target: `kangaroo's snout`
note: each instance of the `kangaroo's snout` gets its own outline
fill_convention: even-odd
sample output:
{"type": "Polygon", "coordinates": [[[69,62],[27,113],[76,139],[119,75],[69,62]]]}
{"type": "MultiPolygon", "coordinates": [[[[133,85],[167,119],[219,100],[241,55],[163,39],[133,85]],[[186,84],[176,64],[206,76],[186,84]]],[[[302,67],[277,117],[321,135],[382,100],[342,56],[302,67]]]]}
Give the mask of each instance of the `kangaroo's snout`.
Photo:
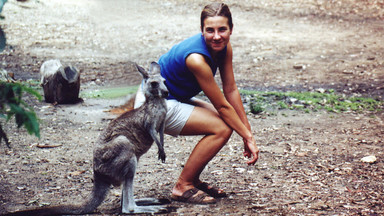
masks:
{"type": "Polygon", "coordinates": [[[169,93],[166,87],[165,88],[165,84],[164,87],[160,87],[155,90],[156,92],[157,90],[157,95],[161,98],[167,98],[169,94],[169,93]]]}

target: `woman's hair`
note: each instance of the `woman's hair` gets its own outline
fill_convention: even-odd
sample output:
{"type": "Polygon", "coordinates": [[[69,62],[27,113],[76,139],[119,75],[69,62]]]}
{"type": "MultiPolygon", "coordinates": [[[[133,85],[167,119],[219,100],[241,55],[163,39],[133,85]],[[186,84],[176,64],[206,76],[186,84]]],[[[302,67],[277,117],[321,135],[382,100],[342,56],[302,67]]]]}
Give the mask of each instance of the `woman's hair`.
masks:
{"type": "Polygon", "coordinates": [[[215,2],[205,6],[201,13],[201,19],[200,17],[201,25],[201,29],[203,32],[204,24],[204,20],[209,17],[220,16],[226,17],[228,20],[228,24],[230,28],[231,31],[233,27],[233,25],[232,18],[230,10],[228,6],[224,3],[215,2]]]}

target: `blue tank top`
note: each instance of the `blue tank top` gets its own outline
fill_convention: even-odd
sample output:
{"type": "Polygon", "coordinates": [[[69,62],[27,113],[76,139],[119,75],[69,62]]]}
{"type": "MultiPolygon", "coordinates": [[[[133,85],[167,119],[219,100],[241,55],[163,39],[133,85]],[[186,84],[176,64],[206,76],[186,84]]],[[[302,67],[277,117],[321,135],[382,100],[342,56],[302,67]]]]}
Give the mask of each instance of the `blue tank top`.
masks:
{"type": "MultiPolygon", "coordinates": [[[[204,39],[203,35],[199,33],[179,43],[172,47],[170,51],[160,57],[159,62],[158,62],[161,68],[161,74],[166,80],[166,85],[169,91],[169,95],[168,99],[175,99],[180,101],[184,101],[189,99],[195,96],[202,91],[195,77],[192,72],[190,72],[186,65],[186,59],[191,53],[196,53],[204,55],[212,71],[212,76],[215,76],[218,65],[214,62],[209,52],[204,39]]],[[[219,58],[226,54],[226,48],[219,53],[219,58]]]]}

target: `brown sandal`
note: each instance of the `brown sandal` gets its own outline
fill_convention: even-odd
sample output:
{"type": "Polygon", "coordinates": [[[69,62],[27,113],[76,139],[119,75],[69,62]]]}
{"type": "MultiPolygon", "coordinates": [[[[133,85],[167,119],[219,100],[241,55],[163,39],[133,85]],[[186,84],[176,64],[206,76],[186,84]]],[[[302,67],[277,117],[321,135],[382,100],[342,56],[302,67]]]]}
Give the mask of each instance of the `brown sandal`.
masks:
{"type": "Polygon", "coordinates": [[[209,186],[208,183],[206,183],[204,182],[199,184],[195,187],[203,191],[209,195],[215,198],[220,198],[227,197],[227,194],[219,189],[219,188],[213,186],[209,186]]]}
{"type": "Polygon", "coordinates": [[[172,195],[171,197],[173,200],[187,203],[202,204],[212,204],[216,203],[216,201],[215,199],[207,201],[203,199],[207,198],[205,197],[210,197],[207,193],[203,192],[204,193],[197,194],[200,190],[196,188],[192,188],[192,189],[186,191],[180,196],[172,195]]]}

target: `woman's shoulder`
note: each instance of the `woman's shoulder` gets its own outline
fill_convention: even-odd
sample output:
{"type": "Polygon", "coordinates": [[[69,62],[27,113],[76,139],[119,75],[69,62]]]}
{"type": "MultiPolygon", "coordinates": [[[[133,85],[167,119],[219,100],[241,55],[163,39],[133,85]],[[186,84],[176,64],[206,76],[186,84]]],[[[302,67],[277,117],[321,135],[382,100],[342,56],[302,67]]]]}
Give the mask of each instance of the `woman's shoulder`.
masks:
{"type": "Polygon", "coordinates": [[[186,59],[187,66],[188,65],[192,65],[192,64],[197,66],[199,65],[208,64],[206,57],[204,55],[197,53],[191,53],[186,59]]]}

